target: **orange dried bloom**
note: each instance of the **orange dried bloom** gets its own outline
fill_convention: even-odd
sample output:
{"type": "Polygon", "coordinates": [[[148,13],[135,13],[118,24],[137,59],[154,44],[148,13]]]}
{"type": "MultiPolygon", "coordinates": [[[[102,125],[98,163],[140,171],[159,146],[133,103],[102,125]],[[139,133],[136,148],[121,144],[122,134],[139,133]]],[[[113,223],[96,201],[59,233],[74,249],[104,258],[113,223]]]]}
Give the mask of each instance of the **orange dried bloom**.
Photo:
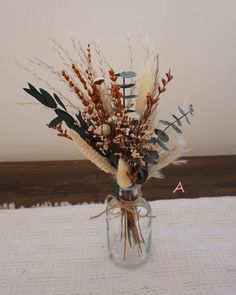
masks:
{"type": "Polygon", "coordinates": [[[113,69],[110,69],[109,72],[110,79],[114,82],[115,82],[118,78],[119,77],[115,76],[115,73],[113,69]]]}

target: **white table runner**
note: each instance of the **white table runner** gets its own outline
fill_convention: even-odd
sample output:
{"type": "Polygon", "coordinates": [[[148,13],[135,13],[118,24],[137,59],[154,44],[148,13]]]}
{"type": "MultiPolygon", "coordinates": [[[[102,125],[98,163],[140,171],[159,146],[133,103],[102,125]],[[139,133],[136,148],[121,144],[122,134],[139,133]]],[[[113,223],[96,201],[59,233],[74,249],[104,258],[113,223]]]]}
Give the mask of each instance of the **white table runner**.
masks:
{"type": "Polygon", "coordinates": [[[0,295],[97,295],[110,294],[131,295],[142,294],[155,295],[192,294],[196,295],[211,294],[236,295],[236,197],[212,198],[165,200],[152,202],[153,213],[157,216],[153,221],[153,241],[152,254],[147,264],[137,269],[126,269],[115,266],[108,257],[106,245],[106,239],[105,216],[90,221],[88,217],[104,209],[104,205],[80,205],[63,207],[8,210],[0,210],[0,295]]]}

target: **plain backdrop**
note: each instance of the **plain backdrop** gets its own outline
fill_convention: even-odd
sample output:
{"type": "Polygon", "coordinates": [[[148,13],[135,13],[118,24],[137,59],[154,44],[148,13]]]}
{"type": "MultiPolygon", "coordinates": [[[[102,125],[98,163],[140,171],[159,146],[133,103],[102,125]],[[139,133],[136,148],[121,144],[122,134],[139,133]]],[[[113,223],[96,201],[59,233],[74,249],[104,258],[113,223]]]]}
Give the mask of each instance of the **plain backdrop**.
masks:
{"type": "MultiPolygon", "coordinates": [[[[106,57],[116,70],[129,70],[129,62],[127,42],[123,34],[128,34],[132,45],[135,69],[138,74],[142,73],[144,53],[141,30],[147,37],[160,54],[160,74],[162,75],[171,67],[174,79],[161,101],[159,115],[159,119],[170,119],[171,114],[175,113],[178,105],[182,105],[186,98],[193,103],[195,111],[191,126],[184,126],[184,135],[191,150],[187,155],[227,155],[236,153],[236,121],[235,117],[236,105],[236,38],[235,34],[236,22],[236,0],[219,1],[215,0],[149,0],[112,1],[104,0],[97,1],[65,0],[20,0],[0,0],[0,34],[1,38],[0,55],[0,161],[51,160],[78,159],[83,158],[72,143],[62,138],[57,137],[55,132],[45,126],[55,116],[51,111],[38,106],[20,104],[34,102],[22,89],[30,81],[38,87],[47,88],[30,74],[17,66],[16,62],[34,69],[27,59],[38,57],[60,69],[64,67],[53,51],[48,36],[54,36],[66,48],[72,52],[71,37],[78,38],[85,47],[88,42],[98,42],[106,57]]],[[[53,78],[45,72],[45,80],[53,84],[53,78]]]]}

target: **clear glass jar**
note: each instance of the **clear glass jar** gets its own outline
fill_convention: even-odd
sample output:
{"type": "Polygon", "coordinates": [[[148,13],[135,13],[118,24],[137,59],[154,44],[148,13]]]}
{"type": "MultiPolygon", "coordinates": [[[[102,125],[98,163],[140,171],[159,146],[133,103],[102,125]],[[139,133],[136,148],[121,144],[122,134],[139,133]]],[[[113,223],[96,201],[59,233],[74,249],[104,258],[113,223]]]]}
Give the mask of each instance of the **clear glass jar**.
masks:
{"type": "Polygon", "coordinates": [[[150,204],[142,197],[141,189],[140,185],[136,185],[129,188],[119,190],[119,199],[114,197],[108,202],[106,212],[107,216],[106,220],[107,226],[107,237],[109,254],[115,263],[124,266],[135,266],[144,262],[148,257],[150,253],[152,228],[151,225],[152,221],[150,204]]]}

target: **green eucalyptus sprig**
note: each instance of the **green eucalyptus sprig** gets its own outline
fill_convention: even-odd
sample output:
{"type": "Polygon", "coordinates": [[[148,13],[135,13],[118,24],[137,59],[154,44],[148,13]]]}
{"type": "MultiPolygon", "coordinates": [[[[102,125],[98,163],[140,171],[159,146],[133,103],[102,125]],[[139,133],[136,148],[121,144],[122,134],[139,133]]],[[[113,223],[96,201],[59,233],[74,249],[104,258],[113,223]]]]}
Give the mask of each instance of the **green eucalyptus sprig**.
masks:
{"type": "Polygon", "coordinates": [[[152,137],[149,141],[149,143],[156,144],[156,143],[162,148],[167,151],[168,151],[168,149],[165,143],[166,143],[169,141],[169,137],[166,132],[171,126],[176,133],[182,133],[182,130],[180,129],[182,126],[181,120],[184,118],[189,125],[190,123],[190,122],[188,118],[188,114],[193,115],[193,108],[192,104],[190,104],[187,111],[185,112],[182,108],[178,106],[178,109],[181,115],[182,116],[178,117],[173,114],[172,115],[175,120],[172,122],[171,122],[164,120],[159,120],[159,122],[166,126],[163,130],[158,128],[154,129],[154,131],[157,136],[158,137],[152,137]]]}

